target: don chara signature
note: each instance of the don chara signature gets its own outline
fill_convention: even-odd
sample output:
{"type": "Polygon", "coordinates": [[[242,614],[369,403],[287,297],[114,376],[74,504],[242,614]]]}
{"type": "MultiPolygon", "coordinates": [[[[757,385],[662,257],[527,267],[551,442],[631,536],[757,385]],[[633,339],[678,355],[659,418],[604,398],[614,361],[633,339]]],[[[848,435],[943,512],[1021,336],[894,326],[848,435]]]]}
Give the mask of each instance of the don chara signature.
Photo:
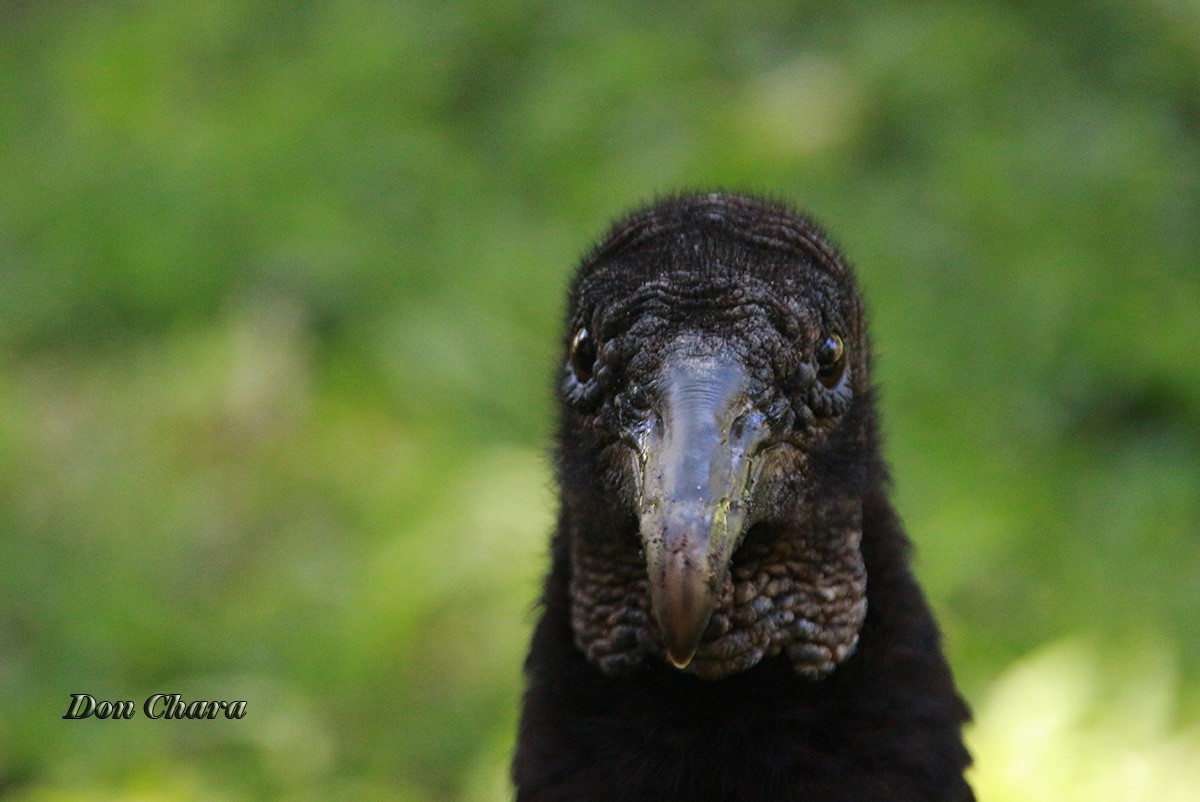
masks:
{"type": "MultiPolygon", "coordinates": [[[[181,720],[192,719],[215,719],[219,716],[228,719],[241,719],[246,715],[247,701],[211,701],[205,700],[185,701],[180,694],[168,694],[156,693],[146,698],[142,706],[143,715],[151,719],[181,720]]],[[[63,719],[72,720],[91,718],[106,719],[133,719],[137,713],[137,705],[131,700],[108,701],[98,700],[88,693],[72,693],[70,703],[63,719]]]]}

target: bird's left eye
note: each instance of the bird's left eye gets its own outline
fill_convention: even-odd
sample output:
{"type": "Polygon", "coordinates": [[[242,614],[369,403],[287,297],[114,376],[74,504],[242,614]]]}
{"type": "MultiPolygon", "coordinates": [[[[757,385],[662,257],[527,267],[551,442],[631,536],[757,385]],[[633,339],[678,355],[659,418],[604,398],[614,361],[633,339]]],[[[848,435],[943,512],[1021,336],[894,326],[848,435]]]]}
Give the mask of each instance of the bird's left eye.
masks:
{"type": "Polygon", "coordinates": [[[592,378],[594,371],[597,354],[594,342],[585,327],[581,327],[576,333],[572,342],[569,361],[572,370],[577,380],[581,383],[585,383],[592,378]]]}
{"type": "Polygon", "coordinates": [[[845,368],[845,348],[842,338],[836,333],[832,333],[818,343],[816,350],[817,372],[818,380],[827,388],[832,388],[836,386],[841,378],[845,368]]]}

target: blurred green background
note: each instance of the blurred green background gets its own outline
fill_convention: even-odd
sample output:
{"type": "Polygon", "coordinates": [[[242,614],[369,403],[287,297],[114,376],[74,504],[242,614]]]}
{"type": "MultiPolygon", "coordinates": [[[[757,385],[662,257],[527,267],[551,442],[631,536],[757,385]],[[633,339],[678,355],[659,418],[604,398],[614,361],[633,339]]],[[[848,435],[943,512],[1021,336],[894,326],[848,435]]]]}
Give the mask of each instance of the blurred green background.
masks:
{"type": "Polygon", "coordinates": [[[612,2],[0,2],[0,796],[12,800],[505,799],[520,677],[555,502],[547,463],[560,308],[572,266],[614,215],[665,190],[719,186],[768,192],[814,211],[855,262],[870,303],[897,501],[918,547],[917,570],[940,616],[953,665],[978,717],[970,733],[981,800],[1200,800],[1200,4],[1193,1],[887,4],[612,2]],[[62,721],[71,692],[139,703],[154,692],[249,702],[242,721],[62,721]]]}

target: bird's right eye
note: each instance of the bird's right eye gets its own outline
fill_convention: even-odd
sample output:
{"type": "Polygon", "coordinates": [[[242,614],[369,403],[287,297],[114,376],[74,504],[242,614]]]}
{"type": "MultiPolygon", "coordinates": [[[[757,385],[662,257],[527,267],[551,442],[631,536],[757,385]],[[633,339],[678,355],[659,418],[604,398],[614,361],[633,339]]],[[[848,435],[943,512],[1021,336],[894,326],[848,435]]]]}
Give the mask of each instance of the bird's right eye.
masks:
{"type": "Polygon", "coordinates": [[[593,376],[597,354],[594,342],[590,336],[586,327],[581,327],[576,333],[572,342],[569,359],[571,368],[577,380],[581,383],[587,383],[593,376]]]}

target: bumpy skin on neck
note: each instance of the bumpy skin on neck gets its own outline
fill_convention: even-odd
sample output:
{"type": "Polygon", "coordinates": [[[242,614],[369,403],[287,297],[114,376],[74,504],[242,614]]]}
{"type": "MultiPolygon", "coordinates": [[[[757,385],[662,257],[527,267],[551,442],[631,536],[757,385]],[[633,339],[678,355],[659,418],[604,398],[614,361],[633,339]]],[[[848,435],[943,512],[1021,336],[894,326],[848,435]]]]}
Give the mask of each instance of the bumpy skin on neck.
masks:
{"type": "MultiPolygon", "coordinates": [[[[708,680],[743,672],[765,658],[784,652],[799,674],[813,680],[825,677],[854,651],[866,612],[866,576],[861,553],[861,505],[845,501],[792,531],[780,532],[765,527],[752,531],[736,552],[730,578],[722,586],[720,600],[693,660],[684,670],[708,680]]],[[[601,671],[615,675],[632,673],[646,658],[667,660],[650,606],[646,566],[636,549],[636,530],[619,537],[609,530],[597,537],[583,524],[571,522],[570,526],[572,577],[570,582],[571,614],[576,644],[601,671]]]]}
{"type": "Polygon", "coordinates": [[[735,196],[691,196],[661,203],[620,223],[584,264],[572,288],[563,354],[585,329],[596,344],[596,359],[564,368],[557,463],[561,508],[543,606],[526,667],[528,682],[513,770],[518,800],[971,800],[962,772],[970,762],[959,733],[967,715],[940,650],[938,630],[907,565],[908,542],[889,504],[870,381],[870,359],[858,292],[846,266],[815,227],[781,207],[735,196]],[[727,565],[707,568],[714,606],[693,656],[681,671],[669,662],[652,599],[656,578],[647,566],[646,486],[638,468],[663,424],[666,367],[686,359],[729,359],[745,367],[743,402],[762,427],[764,447],[753,454],[752,487],[731,501],[746,517],[727,565]],[[844,371],[818,382],[816,348],[833,331],[847,343],[844,371]]]}

